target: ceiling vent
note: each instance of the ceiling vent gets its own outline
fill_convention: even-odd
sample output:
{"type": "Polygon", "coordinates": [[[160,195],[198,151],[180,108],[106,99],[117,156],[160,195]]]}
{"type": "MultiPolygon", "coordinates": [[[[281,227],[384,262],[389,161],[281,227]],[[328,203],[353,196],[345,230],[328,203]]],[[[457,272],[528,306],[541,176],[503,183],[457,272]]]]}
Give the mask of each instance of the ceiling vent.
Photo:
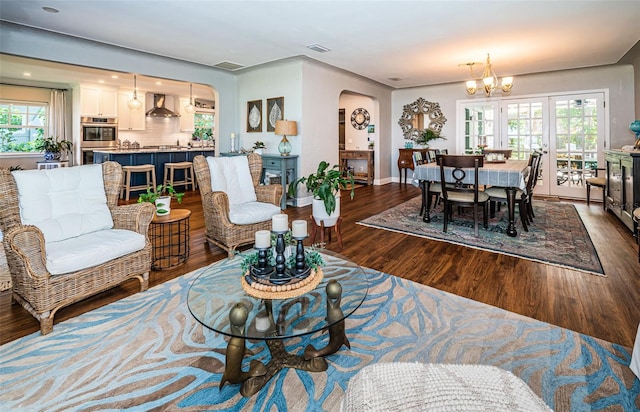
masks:
{"type": "Polygon", "coordinates": [[[403,78],[395,77],[389,77],[388,80],[396,82],[394,81],[401,81],[402,79],[403,78]]]}
{"type": "Polygon", "coordinates": [[[317,52],[324,53],[330,51],[330,49],[316,43],[316,44],[307,45],[306,47],[317,52]]]}
{"type": "Polygon", "coordinates": [[[226,70],[236,70],[244,67],[246,66],[242,65],[226,61],[224,61],[212,66],[214,67],[226,70]]]}

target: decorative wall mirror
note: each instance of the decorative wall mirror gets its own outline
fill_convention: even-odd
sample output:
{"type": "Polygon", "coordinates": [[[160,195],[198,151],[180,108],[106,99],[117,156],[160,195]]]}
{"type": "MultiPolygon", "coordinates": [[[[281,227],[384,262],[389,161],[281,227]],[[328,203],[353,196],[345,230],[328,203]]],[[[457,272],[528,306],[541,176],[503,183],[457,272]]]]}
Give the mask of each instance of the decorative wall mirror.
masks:
{"type": "Polygon", "coordinates": [[[427,101],[421,97],[414,102],[404,106],[402,115],[398,123],[402,130],[405,139],[415,141],[422,133],[426,127],[438,133],[440,133],[447,120],[441,111],[439,103],[427,101]]]}

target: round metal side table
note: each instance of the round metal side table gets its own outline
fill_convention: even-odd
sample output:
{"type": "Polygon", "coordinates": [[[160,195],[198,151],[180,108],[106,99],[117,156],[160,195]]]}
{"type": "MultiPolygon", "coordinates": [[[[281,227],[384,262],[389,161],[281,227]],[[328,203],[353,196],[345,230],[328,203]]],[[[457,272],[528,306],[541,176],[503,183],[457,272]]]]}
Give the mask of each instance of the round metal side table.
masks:
{"type": "Polygon", "coordinates": [[[149,229],[149,235],[151,243],[153,247],[152,256],[152,264],[151,268],[154,270],[163,270],[172,268],[185,262],[189,256],[189,237],[190,226],[189,219],[192,211],[185,209],[172,209],[168,215],[161,216],[155,215],[150,224],[149,229]]]}

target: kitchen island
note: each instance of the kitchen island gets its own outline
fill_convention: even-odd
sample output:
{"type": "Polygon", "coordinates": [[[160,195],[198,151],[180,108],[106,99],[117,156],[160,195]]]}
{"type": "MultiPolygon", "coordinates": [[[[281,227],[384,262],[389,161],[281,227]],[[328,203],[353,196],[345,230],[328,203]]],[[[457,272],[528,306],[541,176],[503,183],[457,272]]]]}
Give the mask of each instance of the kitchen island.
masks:
{"type": "MultiPolygon", "coordinates": [[[[164,177],[164,167],[165,163],[183,162],[187,161],[191,162],[195,156],[199,155],[208,156],[215,156],[215,149],[212,147],[191,147],[193,148],[173,147],[148,147],[136,149],[100,149],[94,150],[94,163],[99,164],[109,161],[115,161],[119,163],[123,166],[129,166],[149,164],[153,164],[155,167],[156,178],[157,184],[162,184],[164,177]]],[[[132,176],[132,185],[142,185],[146,183],[143,174],[136,174],[132,176]]]]}

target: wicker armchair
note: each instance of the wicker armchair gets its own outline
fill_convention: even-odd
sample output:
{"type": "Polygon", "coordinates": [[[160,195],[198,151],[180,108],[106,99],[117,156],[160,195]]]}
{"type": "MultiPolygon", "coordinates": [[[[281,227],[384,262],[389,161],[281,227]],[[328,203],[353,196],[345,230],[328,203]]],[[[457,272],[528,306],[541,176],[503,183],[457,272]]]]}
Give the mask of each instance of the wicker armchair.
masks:
{"type": "MultiPolygon", "coordinates": [[[[202,200],[206,232],[206,240],[227,251],[229,257],[234,256],[236,247],[253,243],[255,239],[255,232],[259,230],[269,230],[271,226],[271,219],[248,224],[235,224],[230,219],[230,205],[228,196],[225,192],[212,190],[212,184],[211,173],[207,159],[200,154],[193,159],[193,165],[202,200]]],[[[282,185],[259,185],[260,177],[262,173],[262,156],[252,153],[248,157],[250,173],[258,202],[268,203],[278,207],[277,213],[282,213],[279,209],[280,201],[283,194],[282,185]]]]}
{"type": "Polygon", "coordinates": [[[139,279],[142,292],[148,288],[148,278],[151,262],[151,247],[147,234],[148,226],[154,214],[155,209],[150,203],[117,206],[118,197],[122,180],[122,170],[120,164],[113,162],[107,162],[102,165],[102,173],[106,198],[106,206],[111,213],[114,229],[124,229],[144,235],[144,247],[136,252],[117,257],[96,266],[81,269],[68,273],[52,274],[47,266],[47,244],[42,230],[37,226],[23,224],[18,199],[18,186],[14,177],[7,169],[0,170],[0,229],[4,234],[3,244],[12,280],[12,300],[17,301],[40,322],[40,328],[43,335],[52,331],[54,314],[61,308],[116,286],[130,279],[139,279]]]}

